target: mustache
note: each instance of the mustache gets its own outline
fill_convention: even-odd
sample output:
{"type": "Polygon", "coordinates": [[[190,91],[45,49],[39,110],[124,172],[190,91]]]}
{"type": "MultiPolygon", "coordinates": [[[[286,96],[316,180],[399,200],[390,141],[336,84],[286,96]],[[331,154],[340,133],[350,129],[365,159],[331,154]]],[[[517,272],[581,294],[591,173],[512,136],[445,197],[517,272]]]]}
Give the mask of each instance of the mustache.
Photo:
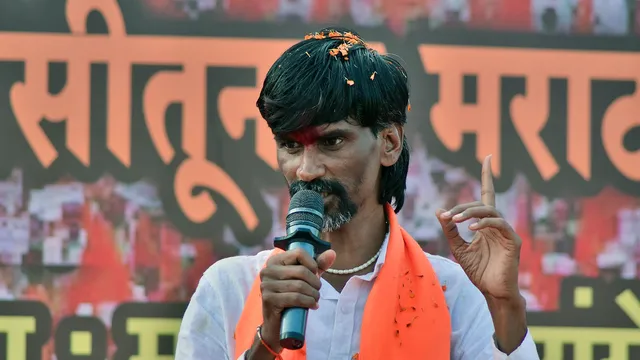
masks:
{"type": "Polygon", "coordinates": [[[347,193],[346,189],[340,182],[335,180],[321,179],[315,179],[314,181],[308,182],[301,181],[299,180],[292,183],[289,188],[289,194],[291,198],[298,192],[302,190],[309,190],[314,191],[320,193],[324,193],[336,195],[339,199],[347,199],[347,193]]]}

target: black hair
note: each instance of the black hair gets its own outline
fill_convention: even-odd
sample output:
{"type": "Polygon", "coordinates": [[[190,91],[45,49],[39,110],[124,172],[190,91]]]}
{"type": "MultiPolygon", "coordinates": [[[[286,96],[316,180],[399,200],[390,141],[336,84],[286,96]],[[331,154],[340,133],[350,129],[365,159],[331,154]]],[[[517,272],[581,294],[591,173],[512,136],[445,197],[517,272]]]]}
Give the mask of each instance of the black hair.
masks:
{"type": "MultiPolygon", "coordinates": [[[[360,38],[354,31],[342,28],[327,28],[317,32],[326,36],[319,39],[313,38],[301,41],[286,50],[276,61],[267,73],[257,104],[262,116],[267,122],[274,135],[280,135],[306,128],[347,120],[355,121],[357,125],[368,128],[377,136],[381,130],[393,124],[404,125],[406,121],[406,113],[409,102],[409,88],[406,70],[396,59],[369,49],[361,40],[348,49],[348,61],[341,56],[332,56],[329,52],[346,42],[342,37],[328,37],[329,32],[350,33],[360,38]],[[354,81],[350,86],[348,80],[354,81]]],[[[404,135],[401,154],[397,162],[389,167],[382,167],[381,172],[379,203],[392,203],[396,213],[401,210],[404,200],[409,161],[409,146],[404,135]]]]}

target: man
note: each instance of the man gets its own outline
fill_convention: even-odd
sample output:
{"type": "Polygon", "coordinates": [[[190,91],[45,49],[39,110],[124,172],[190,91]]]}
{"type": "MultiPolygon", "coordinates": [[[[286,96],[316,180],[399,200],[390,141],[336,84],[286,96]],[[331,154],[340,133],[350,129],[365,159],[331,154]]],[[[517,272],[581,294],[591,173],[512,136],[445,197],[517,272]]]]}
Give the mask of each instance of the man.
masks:
{"type": "Polygon", "coordinates": [[[302,189],[311,189],[323,194],[325,200],[324,239],[331,243],[332,249],[313,259],[303,252],[264,251],[254,256],[228,258],[215,263],[204,275],[185,314],[179,335],[176,358],[181,360],[230,359],[428,359],[432,360],[525,359],[538,359],[535,345],[527,330],[524,301],[518,290],[518,263],[520,240],[495,209],[489,156],[483,164],[483,201],[438,211],[437,216],[459,265],[441,257],[425,254],[415,240],[399,226],[395,215],[403,206],[409,155],[404,129],[409,97],[407,74],[395,57],[380,54],[370,48],[360,37],[349,31],[325,29],[292,46],[274,64],[266,76],[257,105],[275,135],[279,165],[292,194],[302,189]],[[297,351],[283,350],[278,341],[282,310],[289,307],[309,308],[305,348],[297,351]],[[470,244],[459,236],[456,224],[472,218],[479,219],[472,227],[476,236],[470,244]]]}
{"type": "Polygon", "coordinates": [[[565,34],[570,33],[572,29],[574,10],[574,6],[575,0],[532,0],[531,4],[532,8],[531,10],[533,18],[533,29],[539,32],[552,33],[561,33],[565,34]]]}

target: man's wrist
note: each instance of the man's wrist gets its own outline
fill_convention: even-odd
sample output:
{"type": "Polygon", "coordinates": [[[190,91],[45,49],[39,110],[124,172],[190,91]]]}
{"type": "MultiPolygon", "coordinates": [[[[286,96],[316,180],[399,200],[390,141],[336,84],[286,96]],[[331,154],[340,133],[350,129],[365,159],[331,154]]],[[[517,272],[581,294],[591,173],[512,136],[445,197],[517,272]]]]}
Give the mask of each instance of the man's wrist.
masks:
{"type": "Polygon", "coordinates": [[[494,339],[499,350],[507,354],[509,354],[516,350],[521,344],[528,332],[526,320],[526,302],[522,296],[519,294],[513,297],[505,299],[498,299],[487,296],[486,299],[492,318],[495,330],[494,339]]]}
{"type": "Polygon", "coordinates": [[[254,337],[254,341],[246,356],[247,360],[273,360],[277,358],[277,356],[273,354],[274,352],[279,354],[282,350],[281,346],[277,340],[272,340],[269,336],[269,334],[264,332],[259,328],[256,332],[256,336],[254,337]]]}
{"type": "Polygon", "coordinates": [[[248,350],[246,358],[248,360],[274,360],[276,357],[267,350],[262,344],[259,338],[256,336],[252,345],[250,349],[248,350]]]}
{"type": "Polygon", "coordinates": [[[262,336],[263,345],[269,346],[269,349],[279,354],[284,350],[280,344],[280,339],[279,326],[274,328],[264,327],[266,326],[261,326],[258,333],[256,335],[262,336]]]}

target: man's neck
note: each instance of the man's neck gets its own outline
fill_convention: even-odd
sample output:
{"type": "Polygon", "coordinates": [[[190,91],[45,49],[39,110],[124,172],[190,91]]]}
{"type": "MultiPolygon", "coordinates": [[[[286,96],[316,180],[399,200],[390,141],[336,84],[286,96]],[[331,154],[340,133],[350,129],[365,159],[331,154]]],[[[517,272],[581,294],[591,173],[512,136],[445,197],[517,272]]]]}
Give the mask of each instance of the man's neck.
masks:
{"type": "Polygon", "coordinates": [[[359,211],[357,214],[348,224],[333,232],[323,234],[323,238],[331,244],[332,249],[336,252],[337,256],[332,268],[337,269],[351,269],[361,265],[366,262],[378,252],[384,240],[387,230],[383,205],[378,206],[372,206],[369,211],[359,211]]]}

